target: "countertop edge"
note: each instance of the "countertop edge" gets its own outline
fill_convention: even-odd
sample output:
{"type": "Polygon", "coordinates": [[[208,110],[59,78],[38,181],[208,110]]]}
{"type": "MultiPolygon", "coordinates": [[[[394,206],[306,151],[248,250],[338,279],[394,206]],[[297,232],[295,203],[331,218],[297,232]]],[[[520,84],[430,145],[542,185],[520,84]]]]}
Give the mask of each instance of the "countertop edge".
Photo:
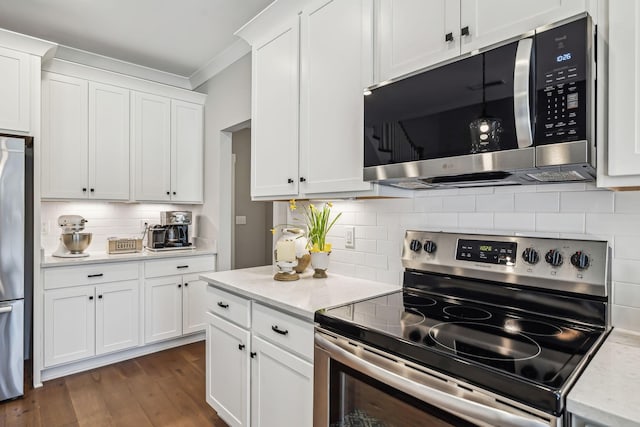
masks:
{"type": "Polygon", "coordinates": [[[108,263],[127,262],[146,261],[169,258],[175,258],[195,256],[208,256],[217,255],[216,250],[196,249],[195,250],[181,251],[151,252],[145,251],[136,253],[122,254],[108,254],[103,252],[91,254],[87,257],[79,258],[55,258],[50,255],[45,256],[40,265],[41,269],[71,266],[77,266],[108,263]]]}

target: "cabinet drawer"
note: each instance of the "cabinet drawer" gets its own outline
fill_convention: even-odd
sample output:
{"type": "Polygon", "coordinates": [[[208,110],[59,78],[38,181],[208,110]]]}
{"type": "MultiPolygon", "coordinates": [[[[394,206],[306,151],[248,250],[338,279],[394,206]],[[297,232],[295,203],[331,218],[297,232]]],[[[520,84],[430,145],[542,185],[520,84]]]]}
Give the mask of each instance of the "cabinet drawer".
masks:
{"type": "Polygon", "coordinates": [[[314,342],[314,328],[313,324],[259,304],[254,302],[252,312],[253,332],[278,345],[284,348],[292,351],[302,356],[308,360],[313,360],[314,342]]]}
{"type": "Polygon", "coordinates": [[[223,318],[231,321],[245,328],[249,328],[251,324],[250,317],[250,300],[238,296],[209,285],[207,288],[207,310],[216,314],[223,318]]]}
{"type": "Polygon", "coordinates": [[[191,257],[167,258],[150,261],[145,262],[145,278],[185,274],[215,270],[215,256],[195,256],[191,257]]]}
{"type": "Polygon", "coordinates": [[[78,266],[54,267],[48,268],[44,270],[44,289],[52,289],[83,285],[88,285],[128,280],[139,280],[139,263],[134,262],[132,263],[120,263],[98,264],[78,266]]]}

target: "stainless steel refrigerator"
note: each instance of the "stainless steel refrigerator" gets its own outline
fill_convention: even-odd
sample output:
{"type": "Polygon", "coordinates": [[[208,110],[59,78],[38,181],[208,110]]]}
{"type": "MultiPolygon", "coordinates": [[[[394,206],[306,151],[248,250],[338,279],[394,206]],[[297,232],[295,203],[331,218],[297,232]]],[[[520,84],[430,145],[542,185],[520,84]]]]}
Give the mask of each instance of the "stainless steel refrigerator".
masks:
{"type": "MultiPolygon", "coordinates": [[[[25,182],[27,160],[26,153],[32,142],[32,138],[24,137],[0,135],[0,401],[17,397],[23,395],[24,373],[25,338],[29,333],[25,334],[25,292],[29,279],[25,280],[25,255],[31,256],[27,253],[32,246],[31,241],[32,232],[26,232],[29,214],[27,206],[32,206],[27,196],[29,184],[25,182]]],[[[32,273],[29,268],[28,275],[32,273]]]]}

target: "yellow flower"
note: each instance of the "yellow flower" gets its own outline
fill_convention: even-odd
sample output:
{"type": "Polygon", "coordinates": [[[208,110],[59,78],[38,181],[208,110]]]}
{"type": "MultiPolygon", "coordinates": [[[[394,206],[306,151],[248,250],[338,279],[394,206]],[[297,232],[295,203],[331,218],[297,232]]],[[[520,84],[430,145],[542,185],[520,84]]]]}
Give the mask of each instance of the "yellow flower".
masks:
{"type": "Polygon", "coordinates": [[[334,205],[330,202],[329,202],[326,204],[330,207],[328,208],[332,208],[333,206],[334,205]]]}
{"type": "Polygon", "coordinates": [[[314,205],[312,204],[309,205],[310,210],[314,211],[316,209],[314,205]]]}
{"type": "Polygon", "coordinates": [[[290,201],[289,199],[289,209],[292,211],[296,210],[297,206],[296,205],[296,201],[295,199],[291,199],[290,201]]]}

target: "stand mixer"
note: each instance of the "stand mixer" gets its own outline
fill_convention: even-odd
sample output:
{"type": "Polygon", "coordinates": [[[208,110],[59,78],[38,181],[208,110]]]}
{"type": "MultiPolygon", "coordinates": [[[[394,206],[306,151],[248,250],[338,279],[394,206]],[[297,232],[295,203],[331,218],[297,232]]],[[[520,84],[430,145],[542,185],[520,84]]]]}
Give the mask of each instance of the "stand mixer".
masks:
{"type": "Polygon", "coordinates": [[[62,230],[60,237],[60,241],[58,249],[51,255],[56,257],[69,258],[87,257],[90,254],[82,252],[91,244],[92,234],[83,232],[85,225],[88,221],[81,216],[77,215],[62,215],[58,217],[58,224],[62,230]]]}

